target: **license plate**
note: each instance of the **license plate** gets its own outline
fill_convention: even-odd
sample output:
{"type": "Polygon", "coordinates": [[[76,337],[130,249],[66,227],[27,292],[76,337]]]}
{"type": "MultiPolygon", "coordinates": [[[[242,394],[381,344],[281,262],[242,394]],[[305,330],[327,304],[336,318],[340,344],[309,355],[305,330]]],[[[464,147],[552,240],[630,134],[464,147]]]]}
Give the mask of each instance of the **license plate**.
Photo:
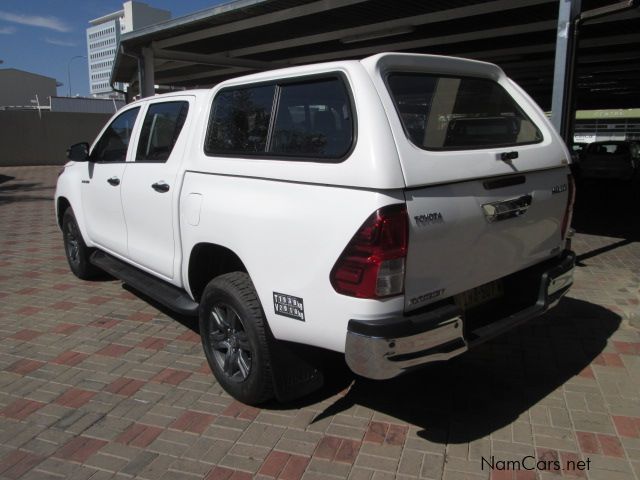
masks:
{"type": "Polygon", "coordinates": [[[488,302],[502,296],[504,292],[501,279],[493,282],[483,285],[454,296],[454,300],[457,305],[464,310],[467,310],[488,302]]]}

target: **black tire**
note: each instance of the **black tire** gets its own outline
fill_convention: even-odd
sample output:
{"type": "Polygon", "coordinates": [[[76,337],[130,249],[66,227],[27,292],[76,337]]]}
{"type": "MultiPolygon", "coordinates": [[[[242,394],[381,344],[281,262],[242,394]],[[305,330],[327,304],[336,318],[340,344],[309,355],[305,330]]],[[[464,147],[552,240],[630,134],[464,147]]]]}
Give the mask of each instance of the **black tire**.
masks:
{"type": "Polygon", "coordinates": [[[206,286],[201,299],[199,311],[199,324],[203,348],[211,370],[222,387],[234,398],[248,405],[256,405],[264,402],[273,397],[273,383],[271,367],[270,347],[273,341],[266,319],[250,277],[245,272],[233,272],[216,277],[206,286]]]}
{"type": "Polygon", "coordinates": [[[67,208],[63,215],[62,228],[65,251],[66,256],[70,269],[75,276],[81,279],[86,280],[94,278],[101,273],[99,269],[89,262],[89,258],[93,250],[87,247],[84,241],[73,212],[71,208],[67,208]]]}

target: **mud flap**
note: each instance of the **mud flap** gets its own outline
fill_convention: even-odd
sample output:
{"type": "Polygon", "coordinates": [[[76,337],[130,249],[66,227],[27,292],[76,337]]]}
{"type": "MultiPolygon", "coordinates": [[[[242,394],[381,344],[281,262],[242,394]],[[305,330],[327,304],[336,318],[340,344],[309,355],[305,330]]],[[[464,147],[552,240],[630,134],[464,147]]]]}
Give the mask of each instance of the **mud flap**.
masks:
{"type": "Polygon", "coordinates": [[[275,396],[279,402],[289,402],[314,392],[323,386],[324,380],[322,371],[318,366],[318,362],[312,348],[308,346],[274,339],[271,350],[271,366],[275,396]]]}

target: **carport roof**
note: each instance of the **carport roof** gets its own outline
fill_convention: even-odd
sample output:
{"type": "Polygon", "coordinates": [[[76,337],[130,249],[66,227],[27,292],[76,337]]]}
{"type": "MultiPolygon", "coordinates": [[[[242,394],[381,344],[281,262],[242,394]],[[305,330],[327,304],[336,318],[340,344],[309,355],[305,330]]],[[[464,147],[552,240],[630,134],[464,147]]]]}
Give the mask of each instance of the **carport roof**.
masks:
{"type": "MultiPolygon", "coordinates": [[[[201,87],[213,85],[227,78],[262,69],[339,59],[361,58],[384,50],[452,55],[489,61],[499,65],[546,109],[550,109],[559,0],[406,0],[395,2],[384,0],[237,0],[232,2],[148,27],[123,35],[112,75],[112,81],[137,83],[138,59],[144,47],[153,49],[155,83],[177,87],[201,87]]],[[[640,97],[640,16],[638,7],[585,21],[580,29],[577,70],[577,107],[582,109],[638,107],[640,97]]],[[[582,12],[613,5],[637,7],[637,1],[582,0],[582,12]]]]}

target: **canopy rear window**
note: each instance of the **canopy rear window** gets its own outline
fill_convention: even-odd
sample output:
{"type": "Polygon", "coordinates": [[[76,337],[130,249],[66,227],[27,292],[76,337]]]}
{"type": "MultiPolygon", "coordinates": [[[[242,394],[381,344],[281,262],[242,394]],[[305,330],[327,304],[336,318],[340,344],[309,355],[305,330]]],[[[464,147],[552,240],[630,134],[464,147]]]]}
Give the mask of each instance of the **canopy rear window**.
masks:
{"type": "Polygon", "coordinates": [[[276,158],[293,161],[312,161],[334,163],[340,162],[346,158],[354,142],[354,122],[348,88],[341,74],[324,77],[307,77],[295,82],[288,80],[266,85],[254,85],[226,88],[216,95],[211,112],[204,152],[211,156],[238,155],[244,157],[276,158]]]}
{"type": "Polygon", "coordinates": [[[524,113],[513,99],[497,82],[487,79],[464,77],[457,77],[418,73],[393,73],[388,76],[387,84],[407,136],[418,147],[429,150],[463,150],[498,147],[508,147],[542,142],[542,136],[539,130],[524,113]]]}

